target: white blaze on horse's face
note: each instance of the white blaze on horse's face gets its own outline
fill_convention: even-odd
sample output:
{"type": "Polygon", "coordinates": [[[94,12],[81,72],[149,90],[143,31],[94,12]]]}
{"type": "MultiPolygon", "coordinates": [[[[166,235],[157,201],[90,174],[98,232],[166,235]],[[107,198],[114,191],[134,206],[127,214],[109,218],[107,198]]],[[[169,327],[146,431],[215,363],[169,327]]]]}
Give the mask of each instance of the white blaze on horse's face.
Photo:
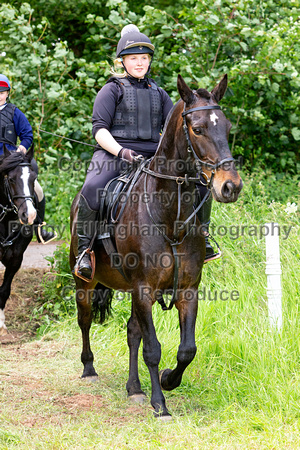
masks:
{"type": "Polygon", "coordinates": [[[217,124],[218,119],[219,119],[217,115],[216,115],[214,111],[210,116],[210,119],[212,123],[213,121],[213,125],[216,126],[217,124]]]}
{"type": "MultiPolygon", "coordinates": [[[[26,166],[22,168],[22,173],[21,177],[20,177],[23,182],[23,188],[24,196],[29,197],[31,196],[29,188],[29,182],[30,172],[29,167],[26,166]]],[[[31,200],[30,199],[26,199],[28,222],[29,225],[32,225],[36,217],[36,211],[31,200]]]]}

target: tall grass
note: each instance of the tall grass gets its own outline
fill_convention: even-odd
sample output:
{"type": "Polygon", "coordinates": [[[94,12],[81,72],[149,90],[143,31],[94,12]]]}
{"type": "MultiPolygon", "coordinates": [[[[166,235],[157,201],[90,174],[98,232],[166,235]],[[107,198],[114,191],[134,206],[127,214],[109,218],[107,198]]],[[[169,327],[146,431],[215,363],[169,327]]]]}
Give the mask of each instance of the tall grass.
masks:
{"type": "MultiPolygon", "coordinates": [[[[293,428],[292,435],[297,435],[299,427],[300,381],[300,318],[299,311],[300,289],[299,210],[292,212],[286,201],[298,203],[299,199],[299,186],[295,185],[295,192],[283,201],[272,201],[272,193],[261,180],[245,175],[245,186],[237,203],[228,205],[214,203],[211,229],[223,252],[223,259],[205,265],[199,290],[206,293],[206,298],[200,297],[196,331],[197,355],[185,372],[181,386],[174,391],[166,393],[167,403],[172,413],[184,422],[191,435],[195,436],[200,428],[205,434],[209,428],[215,440],[207,438],[204,448],[240,448],[227,446],[222,447],[222,435],[225,442],[230,442],[230,436],[234,435],[249,448],[263,448],[255,444],[257,436],[262,432],[267,443],[265,448],[293,448],[292,440],[284,447],[281,440],[283,435],[287,436],[285,427],[293,428]],[[280,239],[283,318],[283,325],[280,332],[269,324],[266,289],[264,223],[275,222],[280,226],[280,239]],[[229,295],[235,291],[235,299],[221,300],[220,293],[226,291],[229,295]]],[[[113,315],[104,326],[94,324],[91,331],[92,348],[95,356],[95,366],[102,380],[102,389],[110,389],[116,403],[124,402],[124,392],[128,371],[128,353],[126,341],[126,324],[130,314],[130,298],[115,298],[113,315]]],[[[158,337],[162,345],[161,369],[175,367],[177,350],[179,343],[179,327],[176,309],[164,313],[156,303],[152,312],[158,337]]],[[[77,346],[79,330],[74,315],[51,326],[47,338],[59,338],[67,333],[70,342],[76,338],[77,346]]],[[[149,374],[140,353],[140,373],[142,386],[149,395],[151,390],[149,374]]],[[[45,298],[51,296],[51,285],[47,285],[45,298]]],[[[77,367],[80,371],[80,347],[78,346],[77,367]]],[[[164,448],[185,448],[178,446],[168,445],[164,448]]],[[[141,448],[156,448],[155,444],[147,446],[141,448]]],[[[137,438],[134,430],[131,438],[137,438]]],[[[56,289],[54,298],[60,294],[56,289]]]]}
{"type": "MultiPolygon", "coordinates": [[[[300,366],[299,340],[300,326],[298,308],[300,297],[300,274],[299,217],[296,213],[288,214],[285,210],[287,206],[276,202],[267,203],[263,184],[254,187],[260,191],[254,196],[251,192],[253,188],[250,181],[246,186],[239,202],[232,205],[214,204],[213,221],[216,230],[222,225],[221,231],[228,230],[224,237],[215,236],[220,241],[225,256],[220,260],[205,266],[200,288],[215,294],[225,290],[229,292],[238,291],[239,299],[223,301],[219,298],[215,300],[200,300],[196,334],[198,349],[197,356],[187,371],[183,381],[191,387],[190,393],[192,402],[212,412],[230,417],[232,413],[232,408],[260,410],[268,415],[278,413],[286,418],[299,417],[299,380],[300,366]],[[281,230],[282,299],[284,320],[282,329],[279,333],[269,325],[266,290],[264,229],[263,224],[267,222],[277,222],[281,230]],[[292,228],[288,239],[282,231],[284,226],[292,228]],[[240,234],[244,225],[244,235],[240,234]],[[237,226],[229,231],[233,224],[237,226]]],[[[178,332],[177,317],[160,319],[161,312],[156,311],[159,335],[167,344],[161,366],[174,367],[177,343],[172,333],[178,332]],[[173,325],[166,328],[165,321],[170,319],[173,325]]]]}

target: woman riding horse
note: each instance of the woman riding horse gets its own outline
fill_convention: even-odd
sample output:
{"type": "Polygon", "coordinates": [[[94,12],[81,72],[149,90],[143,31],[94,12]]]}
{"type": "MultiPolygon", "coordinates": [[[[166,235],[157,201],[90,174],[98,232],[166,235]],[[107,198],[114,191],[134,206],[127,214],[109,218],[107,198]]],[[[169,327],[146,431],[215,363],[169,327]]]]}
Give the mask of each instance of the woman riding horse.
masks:
{"type": "MultiPolygon", "coordinates": [[[[93,116],[93,134],[98,144],[95,150],[80,197],[79,204],[77,231],[78,235],[78,258],[74,271],[76,275],[86,280],[90,280],[92,276],[92,268],[90,256],[87,250],[95,230],[95,225],[102,193],[108,181],[117,176],[124,165],[123,160],[132,163],[142,157],[149,158],[155,154],[159,142],[161,131],[165,123],[167,116],[173,105],[171,100],[167,93],[148,77],[154,52],[154,47],[149,38],[133,25],[128,25],[123,28],[117,48],[117,58],[115,62],[115,67],[121,66],[124,70],[121,75],[112,70],[113,75],[99,92],[94,103],[93,116]]],[[[208,231],[212,197],[208,196],[206,201],[199,212],[199,219],[206,231],[208,231]]],[[[215,252],[206,238],[206,262],[219,257],[219,253],[215,252]]],[[[203,185],[197,185],[202,198],[208,192],[203,185]]]]}
{"type": "Polygon", "coordinates": [[[22,262],[24,253],[32,238],[32,226],[36,217],[37,212],[34,206],[34,183],[36,179],[36,173],[32,167],[33,145],[25,155],[23,152],[9,152],[4,145],[4,155],[0,156],[0,260],[5,267],[3,281],[0,287],[0,336],[7,333],[4,310],[6,302],[10,295],[12,281],[22,262]]]}
{"type": "MultiPolygon", "coordinates": [[[[93,362],[94,358],[90,346],[89,333],[95,309],[100,308],[101,317],[112,297],[112,290],[130,292],[132,301],[131,316],[127,325],[127,340],[129,348],[129,376],[126,387],[130,399],[144,399],[146,394],[142,391],[138,371],[138,357],[141,340],[143,341],[143,356],[151,378],[151,402],[156,416],[168,421],[170,415],[161,389],[172,390],[180,385],[184,371],[196,355],[195,331],[197,311],[199,302],[198,291],[205,254],[205,238],[200,232],[191,233],[192,227],[201,232],[200,223],[196,215],[193,193],[202,173],[206,183],[215,200],[225,203],[236,201],[242,188],[242,181],[236,170],[228,144],[228,137],[231,126],[218,104],[227,89],[227,76],[210,92],[204,89],[191,90],[178,75],[178,89],[181,99],[170,112],[154,158],[140,163],[140,175],[130,192],[130,198],[138,199],[133,208],[130,202],[118,206],[114,237],[115,253],[122,262],[122,272],[112,265],[109,253],[100,240],[96,240],[94,250],[96,263],[93,280],[87,281],[75,276],[78,321],[82,334],[82,347],[81,360],[84,366],[82,377],[97,377],[93,362]],[[156,300],[163,305],[163,295],[173,291],[171,305],[177,307],[180,325],[180,343],[177,354],[177,363],[174,369],[159,370],[161,346],[157,338],[152,315],[152,307],[156,300]],[[169,200],[168,205],[162,203],[160,197],[151,193],[165,193],[169,200]],[[125,227],[134,229],[136,233],[127,233],[125,237],[123,231],[125,227]],[[144,235],[145,226],[150,232],[144,235]],[[153,228],[157,230],[156,234],[150,233],[153,228]]],[[[76,230],[79,195],[76,195],[71,210],[71,226],[70,267],[74,267],[78,244],[76,230]]]]}
{"type": "MultiPolygon", "coordinates": [[[[9,97],[11,86],[8,78],[4,75],[0,73],[0,155],[3,155],[3,143],[5,143],[9,151],[14,151],[21,152],[25,154],[32,144],[33,138],[32,128],[24,113],[18,109],[15,105],[9,102],[9,97]],[[16,146],[18,136],[20,139],[20,145],[16,146]]],[[[35,226],[35,230],[38,242],[47,243],[51,241],[56,237],[56,233],[43,229],[45,212],[45,197],[42,188],[36,179],[35,184],[35,192],[38,199],[38,203],[37,207],[38,217],[35,226]]],[[[38,168],[35,160],[30,161],[36,173],[38,173],[38,168]]]]}

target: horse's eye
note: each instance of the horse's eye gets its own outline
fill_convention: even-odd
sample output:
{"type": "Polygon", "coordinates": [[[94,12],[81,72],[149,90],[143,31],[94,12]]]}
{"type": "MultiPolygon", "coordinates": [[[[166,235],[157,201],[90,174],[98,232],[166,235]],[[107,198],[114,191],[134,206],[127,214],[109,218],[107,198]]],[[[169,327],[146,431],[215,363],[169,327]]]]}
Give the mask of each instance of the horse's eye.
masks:
{"type": "Polygon", "coordinates": [[[201,135],[203,131],[202,128],[193,128],[193,130],[194,134],[199,135],[201,135]]]}

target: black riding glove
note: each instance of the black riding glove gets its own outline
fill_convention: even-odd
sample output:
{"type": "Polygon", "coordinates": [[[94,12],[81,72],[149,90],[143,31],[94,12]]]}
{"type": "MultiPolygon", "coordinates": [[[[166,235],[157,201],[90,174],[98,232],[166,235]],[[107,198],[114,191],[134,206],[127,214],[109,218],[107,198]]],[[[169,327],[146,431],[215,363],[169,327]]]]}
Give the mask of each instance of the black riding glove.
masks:
{"type": "Polygon", "coordinates": [[[123,148],[119,151],[118,156],[118,157],[125,161],[129,162],[130,164],[137,163],[138,163],[144,160],[143,156],[130,149],[124,148],[123,148]]]}

